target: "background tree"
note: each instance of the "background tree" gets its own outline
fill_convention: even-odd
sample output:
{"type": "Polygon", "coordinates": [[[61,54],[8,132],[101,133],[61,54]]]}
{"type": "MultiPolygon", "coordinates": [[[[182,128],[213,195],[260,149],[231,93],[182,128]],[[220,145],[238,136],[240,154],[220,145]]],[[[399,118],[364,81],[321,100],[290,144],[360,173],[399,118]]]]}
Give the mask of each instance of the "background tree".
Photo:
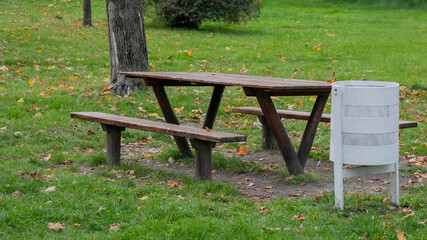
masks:
{"type": "Polygon", "coordinates": [[[84,0],[83,3],[83,26],[92,26],[91,13],[91,0],[84,0]]]}
{"type": "Polygon", "coordinates": [[[106,2],[108,25],[108,31],[110,50],[111,76],[111,83],[113,86],[113,92],[122,95],[128,95],[142,86],[138,79],[130,78],[126,78],[118,73],[125,71],[149,71],[145,32],[143,14],[143,5],[141,0],[107,0],[106,2]]]}

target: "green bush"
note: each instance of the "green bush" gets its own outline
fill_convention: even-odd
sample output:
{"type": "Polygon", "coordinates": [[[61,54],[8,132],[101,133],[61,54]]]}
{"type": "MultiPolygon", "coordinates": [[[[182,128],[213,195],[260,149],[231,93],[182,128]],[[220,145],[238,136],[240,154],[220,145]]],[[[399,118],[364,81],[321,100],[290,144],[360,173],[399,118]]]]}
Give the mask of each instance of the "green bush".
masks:
{"type": "Polygon", "coordinates": [[[153,2],[155,9],[155,18],[170,27],[179,28],[184,28],[197,29],[203,21],[211,21],[231,23],[240,23],[250,19],[255,19],[259,17],[262,6],[259,0],[154,0],[153,2]]]}

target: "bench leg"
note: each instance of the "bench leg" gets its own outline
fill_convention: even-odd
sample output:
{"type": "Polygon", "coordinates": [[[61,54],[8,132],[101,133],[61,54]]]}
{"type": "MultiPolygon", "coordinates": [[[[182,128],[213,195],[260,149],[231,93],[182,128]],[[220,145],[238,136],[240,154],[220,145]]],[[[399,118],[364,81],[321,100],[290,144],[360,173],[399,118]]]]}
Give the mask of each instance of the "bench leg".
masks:
{"type": "Polygon", "coordinates": [[[118,164],[119,164],[120,160],[120,156],[121,136],[121,132],[125,130],[125,128],[111,125],[103,124],[101,124],[102,128],[106,133],[107,143],[107,152],[106,156],[107,164],[111,165],[118,164]]]}
{"type": "Polygon", "coordinates": [[[198,178],[201,180],[211,180],[212,178],[212,142],[200,140],[193,139],[192,141],[193,147],[195,150],[195,162],[196,174],[196,178],[198,178]]]}
{"type": "Polygon", "coordinates": [[[262,125],[262,145],[263,149],[269,150],[273,150],[276,149],[276,146],[273,134],[268,126],[264,116],[258,116],[259,120],[262,125]]]}

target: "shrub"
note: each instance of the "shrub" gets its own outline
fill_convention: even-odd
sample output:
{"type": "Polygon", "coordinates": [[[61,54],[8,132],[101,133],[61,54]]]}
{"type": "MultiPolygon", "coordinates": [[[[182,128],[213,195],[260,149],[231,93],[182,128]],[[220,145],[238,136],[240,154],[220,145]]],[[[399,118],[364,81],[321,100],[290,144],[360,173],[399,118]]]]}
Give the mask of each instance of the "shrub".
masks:
{"type": "Polygon", "coordinates": [[[239,23],[244,22],[249,19],[255,19],[259,17],[262,6],[259,0],[152,0],[155,8],[155,18],[160,21],[171,27],[197,29],[203,21],[213,21],[231,23],[239,23]]]}

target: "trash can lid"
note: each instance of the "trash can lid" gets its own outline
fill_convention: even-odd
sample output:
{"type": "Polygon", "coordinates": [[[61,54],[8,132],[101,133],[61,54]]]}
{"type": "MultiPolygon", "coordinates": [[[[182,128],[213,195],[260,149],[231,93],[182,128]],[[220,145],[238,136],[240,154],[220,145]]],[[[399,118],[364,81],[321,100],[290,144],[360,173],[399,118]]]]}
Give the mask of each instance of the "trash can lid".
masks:
{"type": "Polygon", "coordinates": [[[380,88],[387,87],[398,87],[399,85],[398,83],[392,82],[375,81],[361,80],[350,80],[346,81],[339,81],[332,83],[332,86],[335,87],[363,88],[367,88],[382,87],[380,88]]]}

